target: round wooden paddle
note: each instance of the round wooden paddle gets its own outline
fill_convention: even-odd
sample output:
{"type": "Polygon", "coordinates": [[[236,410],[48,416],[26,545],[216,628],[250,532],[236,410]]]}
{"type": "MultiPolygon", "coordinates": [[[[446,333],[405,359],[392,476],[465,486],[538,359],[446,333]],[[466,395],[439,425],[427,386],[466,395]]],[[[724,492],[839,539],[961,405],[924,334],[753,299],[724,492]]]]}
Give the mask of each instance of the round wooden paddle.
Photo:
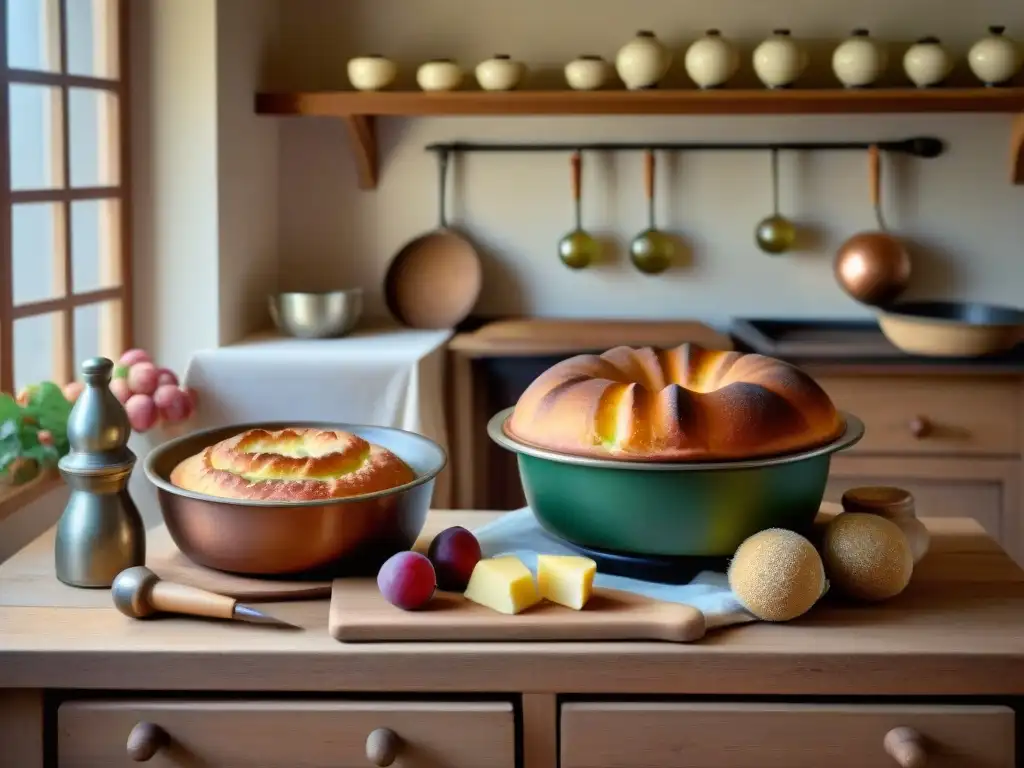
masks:
{"type": "Polygon", "coordinates": [[[467,317],[477,302],[482,287],[482,270],[478,254],[470,242],[448,226],[446,210],[448,151],[438,151],[439,171],[439,224],[437,229],[406,244],[393,259],[385,278],[385,299],[389,310],[397,320],[408,327],[432,329],[452,328],[467,317]]]}

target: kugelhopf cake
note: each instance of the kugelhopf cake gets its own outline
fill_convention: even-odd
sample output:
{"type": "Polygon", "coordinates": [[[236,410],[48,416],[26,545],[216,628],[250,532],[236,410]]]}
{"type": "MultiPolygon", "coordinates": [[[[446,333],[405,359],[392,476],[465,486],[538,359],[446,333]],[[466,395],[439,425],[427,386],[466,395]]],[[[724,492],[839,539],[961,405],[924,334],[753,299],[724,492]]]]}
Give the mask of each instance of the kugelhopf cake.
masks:
{"type": "Polygon", "coordinates": [[[504,428],[507,435],[524,443],[571,455],[632,461],[691,462],[746,459],[798,451],[829,443],[841,435],[846,425],[827,394],[807,373],[781,360],[758,354],[711,350],[689,343],[670,349],[616,347],[600,355],[583,354],[559,362],[538,377],[522,394],[504,428]]]}
{"type": "Polygon", "coordinates": [[[251,429],[221,441],[180,462],[170,473],[170,483],[186,490],[224,498],[287,502],[301,502],[350,497],[399,487],[415,479],[414,471],[391,451],[345,431],[308,428],[292,428],[274,431],[251,429]]]}

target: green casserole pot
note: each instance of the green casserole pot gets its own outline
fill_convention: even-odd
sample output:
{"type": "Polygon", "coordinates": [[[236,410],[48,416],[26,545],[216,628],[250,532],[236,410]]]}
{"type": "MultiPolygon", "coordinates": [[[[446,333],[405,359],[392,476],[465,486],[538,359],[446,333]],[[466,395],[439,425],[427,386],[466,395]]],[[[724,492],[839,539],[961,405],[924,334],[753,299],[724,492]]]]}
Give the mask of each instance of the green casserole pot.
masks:
{"type": "Polygon", "coordinates": [[[778,526],[808,534],[824,496],[832,455],[857,443],[865,432],[860,419],[842,412],[846,427],[842,435],[833,442],[804,451],[756,459],[702,463],[695,462],[655,463],[622,461],[567,455],[520,442],[506,434],[504,427],[514,408],[507,408],[494,415],[488,423],[488,435],[500,446],[517,454],[520,477],[526,500],[540,524],[552,534],[578,546],[638,555],[719,557],[732,555],[742,541],[761,530],[778,526]]]}

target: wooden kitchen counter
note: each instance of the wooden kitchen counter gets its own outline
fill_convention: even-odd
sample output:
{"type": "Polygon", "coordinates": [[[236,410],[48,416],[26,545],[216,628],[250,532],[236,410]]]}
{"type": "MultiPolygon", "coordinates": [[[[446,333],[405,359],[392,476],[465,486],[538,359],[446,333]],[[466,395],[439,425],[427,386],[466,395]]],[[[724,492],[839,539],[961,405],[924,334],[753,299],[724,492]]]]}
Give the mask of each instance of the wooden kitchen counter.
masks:
{"type": "MultiPolygon", "coordinates": [[[[221,706],[232,723],[253,715],[245,707],[280,708],[295,719],[295,695],[349,694],[373,703],[368,711],[394,711],[373,696],[459,700],[512,702],[509,717],[522,718],[525,768],[554,768],[556,715],[563,693],[603,700],[618,695],[656,695],[679,706],[695,694],[721,702],[759,695],[783,697],[799,707],[819,707],[822,697],[866,696],[876,703],[926,695],[953,710],[978,696],[1013,706],[1024,698],[1024,573],[972,519],[925,519],[933,534],[932,547],[904,595],[879,606],[819,605],[805,618],[786,625],[756,623],[712,631],[703,641],[689,645],[658,643],[403,643],[343,645],[327,635],[327,601],[268,604],[268,611],[305,628],[300,632],[187,618],[132,621],[111,607],[107,591],[75,590],[54,579],[52,529],[0,567],[0,740],[23,760],[0,764],[30,768],[57,737],[50,718],[60,700],[73,699],[59,710],[70,718],[68,743],[92,755],[93,763],[69,753],[59,766],[99,765],[107,747],[94,732],[146,717],[186,717],[176,728],[206,728],[181,714],[192,696],[197,711],[221,706]],[[218,694],[233,694],[232,704],[202,704],[218,694]],[[102,703],[113,693],[121,704],[102,703]],[[177,704],[159,704],[172,693],[177,704]]],[[[494,512],[432,512],[424,538],[449,525],[479,526],[494,512]]],[[[336,717],[339,706],[308,704],[324,718],[336,717]]],[[[490,707],[465,704],[488,727],[490,707]]],[[[150,535],[152,551],[168,544],[161,528],[150,535]]],[[[214,750],[219,760],[209,765],[235,765],[234,756],[214,750]]],[[[116,733],[122,762],[127,733],[116,733]]],[[[461,765],[484,765],[466,758],[461,765]]]]}

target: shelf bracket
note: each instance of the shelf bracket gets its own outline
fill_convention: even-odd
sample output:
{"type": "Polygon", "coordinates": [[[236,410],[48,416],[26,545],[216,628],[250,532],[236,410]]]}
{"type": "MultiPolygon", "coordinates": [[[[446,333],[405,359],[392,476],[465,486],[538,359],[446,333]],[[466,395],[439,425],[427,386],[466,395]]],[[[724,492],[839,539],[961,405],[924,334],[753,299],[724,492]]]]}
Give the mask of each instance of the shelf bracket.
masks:
{"type": "Polygon", "coordinates": [[[1019,113],[1014,119],[1013,127],[1011,135],[1010,159],[1011,183],[1017,185],[1024,185],[1024,113],[1019,113]]]}
{"type": "Polygon", "coordinates": [[[372,190],[377,188],[379,170],[378,147],[375,122],[373,116],[367,115],[346,115],[342,117],[348,129],[356,166],[359,188],[363,190],[372,190]]]}

